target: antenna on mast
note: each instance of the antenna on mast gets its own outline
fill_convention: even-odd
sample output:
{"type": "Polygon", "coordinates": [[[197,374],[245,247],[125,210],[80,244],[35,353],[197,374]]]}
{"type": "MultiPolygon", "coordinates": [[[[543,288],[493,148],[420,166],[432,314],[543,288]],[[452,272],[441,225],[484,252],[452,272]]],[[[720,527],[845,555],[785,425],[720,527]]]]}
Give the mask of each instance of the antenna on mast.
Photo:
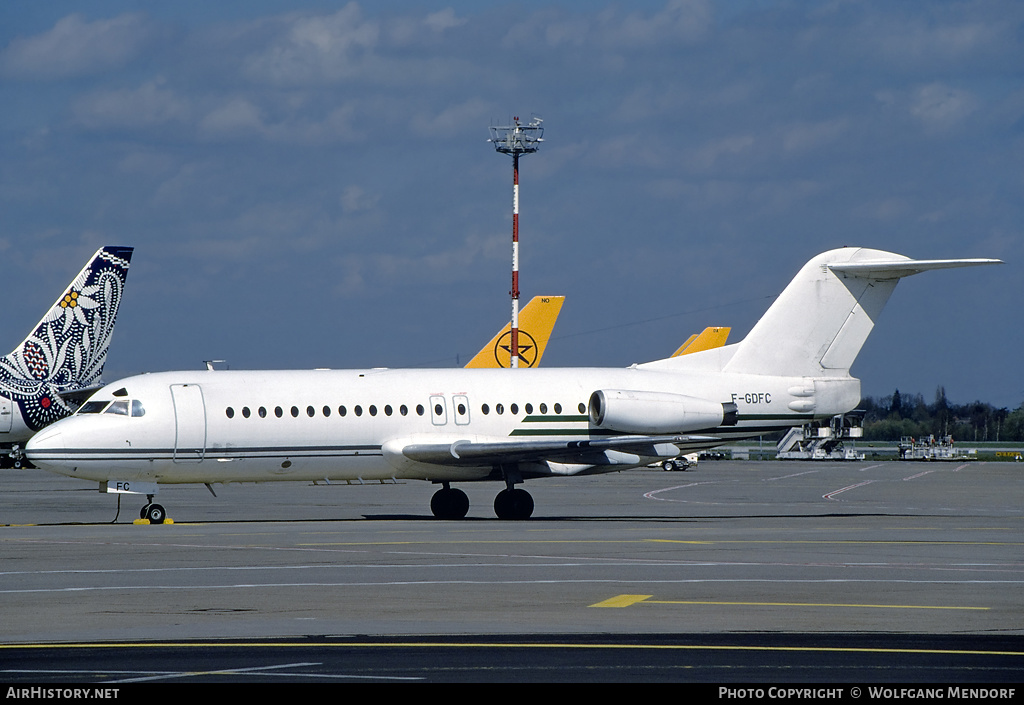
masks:
{"type": "Polygon", "coordinates": [[[519,157],[524,154],[531,154],[537,151],[543,139],[542,119],[535,117],[526,125],[521,124],[518,117],[514,117],[511,126],[490,126],[491,138],[489,142],[495,145],[496,152],[513,156],[513,220],[512,243],[512,288],[510,293],[512,304],[510,366],[517,369],[519,360],[518,334],[519,270],[519,247],[518,224],[519,198],[519,157]]]}

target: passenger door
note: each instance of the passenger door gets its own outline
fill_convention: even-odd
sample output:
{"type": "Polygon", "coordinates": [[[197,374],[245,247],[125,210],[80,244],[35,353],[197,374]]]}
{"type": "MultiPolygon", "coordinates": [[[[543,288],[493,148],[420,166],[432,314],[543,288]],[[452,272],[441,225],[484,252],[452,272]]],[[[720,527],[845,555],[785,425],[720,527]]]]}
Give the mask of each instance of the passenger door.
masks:
{"type": "Polygon", "coordinates": [[[8,433],[12,430],[13,408],[13,403],[10,399],[0,396],[0,433],[8,433]]]}
{"type": "Polygon", "coordinates": [[[170,386],[175,416],[175,443],[173,461],[177,463],[199,463],[204,459],[206,438],[206,422],[205,407],[201,388],[194,384],[178,384],[170,386]]]}

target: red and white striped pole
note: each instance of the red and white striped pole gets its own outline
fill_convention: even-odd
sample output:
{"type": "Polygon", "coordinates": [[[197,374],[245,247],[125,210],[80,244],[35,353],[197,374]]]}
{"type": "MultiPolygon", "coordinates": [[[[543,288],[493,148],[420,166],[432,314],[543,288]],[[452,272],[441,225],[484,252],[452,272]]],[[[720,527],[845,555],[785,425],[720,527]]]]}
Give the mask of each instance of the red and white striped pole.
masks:
{"type": "Polygon", "coordinates": [[[519,364],[519,241],[518,226],[519,204],[519,155],[536,152],[543,139],[543,130],[541,118],[535,118],[527,125],[521,125],[518,117],[514,117],[512,125],[505,127],[491,126],[492,137],[489,141],[493,143],[497,152],[513,156],[513,217],[512,240],[512,289],[510,293],[512,301],[510,363],[510,368],[517,368],[519,364]]]}
{"type": "Polygon", "coordinates": [[[512,283],[511,298],[512,302],[511,319],[511,334],[510,367],[517,368],[519,359],[518,337],[519,329],[519,237],[518,233],[519,201],[519,172],[518,168],[519,154],[513,153],[513,170],[514,174],[513,195],[512,244],[512,283]]]}

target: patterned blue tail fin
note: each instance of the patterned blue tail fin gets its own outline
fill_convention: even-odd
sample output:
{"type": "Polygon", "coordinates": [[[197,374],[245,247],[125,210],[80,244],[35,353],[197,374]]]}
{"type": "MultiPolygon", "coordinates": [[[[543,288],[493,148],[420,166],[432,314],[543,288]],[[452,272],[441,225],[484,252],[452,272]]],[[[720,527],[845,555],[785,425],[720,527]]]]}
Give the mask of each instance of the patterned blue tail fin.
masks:
{"type": "Polygon", "coordinates": [[[102,373],[125,283],[133,248],[129,247],[106,246],[98,250],[32,332],[15,350],[0,360],[0,393],[18,403],[25,420],[31,428],[38,429],[70,413],[72,409],[63,396],[96,384],[102,373]]]}

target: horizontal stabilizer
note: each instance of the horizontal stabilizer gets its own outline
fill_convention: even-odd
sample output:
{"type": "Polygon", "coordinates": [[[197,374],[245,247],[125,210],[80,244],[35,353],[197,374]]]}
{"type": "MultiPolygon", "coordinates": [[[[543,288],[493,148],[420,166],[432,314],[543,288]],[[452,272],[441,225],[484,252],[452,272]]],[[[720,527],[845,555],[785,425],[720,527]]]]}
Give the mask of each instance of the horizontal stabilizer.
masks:
{"type": "Polygon", "coordinates": [[[899,280],[924,271],[1001,263],[994,259],[915,260],[895,253],[864,248],[842,248],[823,253],[807,262],[742,342],[736,346],[735,352],[722,369],[727,372],[766,375],[811,376],[846,376],[899,280]]]}
{"type": "Polygon", "coordinates": [[[838,263],[828,265],[829,269],[840,274],[878,280],[898,279],[922,272],[932,270],[1003,263],[999,259],[971,258],[970,259],[924,260],[897,259],[838,263]]]}
{"type": "Polygon", "coordinates": [[[57,394],[61,399],[70,404],[79,405],[83,403],[97,391],[103,388],[103,384],[90,385],[92,386],[62,390],[57,394]]]}

